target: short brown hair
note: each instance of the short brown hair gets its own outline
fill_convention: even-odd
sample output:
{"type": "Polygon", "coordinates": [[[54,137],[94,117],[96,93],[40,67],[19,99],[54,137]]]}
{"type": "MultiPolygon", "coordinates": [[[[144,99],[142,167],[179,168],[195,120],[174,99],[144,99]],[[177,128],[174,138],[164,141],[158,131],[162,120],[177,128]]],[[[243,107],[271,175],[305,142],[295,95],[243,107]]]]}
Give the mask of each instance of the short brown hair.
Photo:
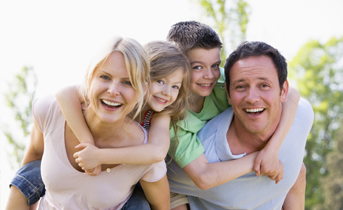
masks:
{"type": "Polygon", "coordinates": [[[167,38],[167,41],[171,42],[174,44],[186,54],[191,49],[199,47],[200,48],[207,49],[220,48],[222,47],[222,43],[217,33],[209,26],[199,22],[193,21],[186,21],[182,22],[179,22],[173,25],[169,31],[167,38]]]}
{"type": "Polygon", "coordinates": [[[250,42],[247,41],[240,44],[236,49],[236,50],[231,53],[227,59],[224,67],[226,80],[227,90],[229,93],[230,79],[230,73],[231,69],[235,62],[239,60],[247,58],[253,56],[260,56],[264,55],[270,57],[274,64],[277,71],[280,89],[282,90],[283,85],[287,78],[287,64],[285,58],[280,53],[277,49],[265,43],[260,41],[256,41],[250,42]]]}

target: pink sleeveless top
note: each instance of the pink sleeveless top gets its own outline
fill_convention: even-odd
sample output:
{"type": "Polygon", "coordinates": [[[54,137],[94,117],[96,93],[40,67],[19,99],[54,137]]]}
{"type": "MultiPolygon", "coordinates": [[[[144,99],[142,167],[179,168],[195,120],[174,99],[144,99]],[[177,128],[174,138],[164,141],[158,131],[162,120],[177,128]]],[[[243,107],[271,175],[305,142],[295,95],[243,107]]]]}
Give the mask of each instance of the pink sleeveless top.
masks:
{"type": "MultiPolygon", "coordinates": [[[[46,195],[40,200],[39,209],[74,209],[72,210],[81,209],[121,209],[132,193],[135,185],[141,179],[148,182],[155,182],[161,179],[166,173],[166,166],[164,161],[153,164],[141,165],[120,165],[113,168],[109,172],[103,171],[97,176],[90,176],[73,168],[68,159],[66,151],[64,138],[65,128],[65,119],[62,114],[54,95],[34,101],[33,112],[35,119],[38,124],[40,129],[44,136],[44,153],[42,158],[41,171],[42,177],[46,187],[46,195]]],[[[144,143],[147,143],[147,133],[143,128],[145,135],[144,143]]]]}

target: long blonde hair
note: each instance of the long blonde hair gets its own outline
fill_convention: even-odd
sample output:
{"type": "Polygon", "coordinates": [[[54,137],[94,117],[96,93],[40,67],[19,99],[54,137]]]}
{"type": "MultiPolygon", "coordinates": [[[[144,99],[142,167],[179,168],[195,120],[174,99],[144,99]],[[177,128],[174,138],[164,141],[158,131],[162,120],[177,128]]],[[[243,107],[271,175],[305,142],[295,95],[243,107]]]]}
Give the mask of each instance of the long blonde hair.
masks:
{"type": "Polygon", "coordinates": [[[150,73],[149,59],[147,54],[141,45],[136,41],[132,39],[128,38],[123,38],[119,37],[114,39],[111,43],[94,58],[87,69],[83,85],[80,86],[80,94],[88,107],[90,98],[88,96],[90,86],[93,78],[95,70],[102,66],[112,52],[119,52],[123,54],[125,60],[126,68],[128,72],[130,81],[137,97],[137,103],[135,109],[134,118],[138,115],[143,107],[145,95],[148,92],[147,85],[150,81],[150,73]]]}

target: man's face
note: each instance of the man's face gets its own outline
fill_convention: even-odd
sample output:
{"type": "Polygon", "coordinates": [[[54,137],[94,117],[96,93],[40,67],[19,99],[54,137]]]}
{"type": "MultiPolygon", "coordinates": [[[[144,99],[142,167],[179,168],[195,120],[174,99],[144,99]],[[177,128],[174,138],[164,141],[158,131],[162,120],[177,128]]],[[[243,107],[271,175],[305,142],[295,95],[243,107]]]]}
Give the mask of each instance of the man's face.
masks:
{"type": "Polygon", "coordinates": [[[235,115],[235,124],[240,130],[255,134],[269,134],[275,130],[279,122],[282,109],[281,104],[286,100],[288,89],[288,82],[286,81],[283,85],[280,96],[280,88],[278,78],[277,71],[271,58],[264,56],[254,56],[239,60],[232,66],[230,73],[230,84],[228,97],[229,101],[233,108],[235,115]]]}
{"type": "Polygon", "coordinates": [[[191,67],[191,81],[190,88],[191,92],[195,95],[204,97],[210,95],[213,89],[213,88],[220,76],[220,71],[219,66],[221,62],[220,57],[220,48],[214,48],[209,50],[201,48],[190,49],[187,54],[189,58],[191,67]]]}

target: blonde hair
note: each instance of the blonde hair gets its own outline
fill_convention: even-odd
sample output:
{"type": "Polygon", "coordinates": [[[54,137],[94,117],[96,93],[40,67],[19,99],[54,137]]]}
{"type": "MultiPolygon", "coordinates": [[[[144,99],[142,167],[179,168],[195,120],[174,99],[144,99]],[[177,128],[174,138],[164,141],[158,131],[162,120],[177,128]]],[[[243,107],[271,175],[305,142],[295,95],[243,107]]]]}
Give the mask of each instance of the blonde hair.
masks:
{"type": "Polygon", "coordinates": [[[163,41],[155,41],[149,43],[144,46],[144,48],[148,54],[150,59],[150,75],[151,81],[155,81],[163,78],[169,75],[174,73],[177,69],[182,69],[184,74],[183,76],[182,83],[178,96],[174,102],[162,111],[169,114],[171,118],[171,125],[174,129],[176,142],[178,142],[177,135],[178,127],[175,125],[180,121],[186,119],[186,108],[188,108],[189,87],[190,81],[190,66],[188,58],[184,55],[182,51],[175,46],[169,42],[163,41]]]}
{"type": "Polygon", "coordinates": [[[134,117],[138,115],[143,107],[145,95],[148,91],[147,89],[147,85],[150,81],[150,77],[149,73],[150,69],[149,63],[149,59],[147,54],[141,45],[136,41],[132,39],[128,38],[123,38],[119,37],[114,39],[111,43],[94,58],[87,69],[83,85],[80,86],[80,94],[88,107],[89,103],[89,99],[88,95],[91,83],[94,76],[95,71],[104,64],[107,59],[112,52],[120,52],[124,57],[126,68],[128,72],[130,81],[133,88],[138,99],[136,104],[134,117]]]}

